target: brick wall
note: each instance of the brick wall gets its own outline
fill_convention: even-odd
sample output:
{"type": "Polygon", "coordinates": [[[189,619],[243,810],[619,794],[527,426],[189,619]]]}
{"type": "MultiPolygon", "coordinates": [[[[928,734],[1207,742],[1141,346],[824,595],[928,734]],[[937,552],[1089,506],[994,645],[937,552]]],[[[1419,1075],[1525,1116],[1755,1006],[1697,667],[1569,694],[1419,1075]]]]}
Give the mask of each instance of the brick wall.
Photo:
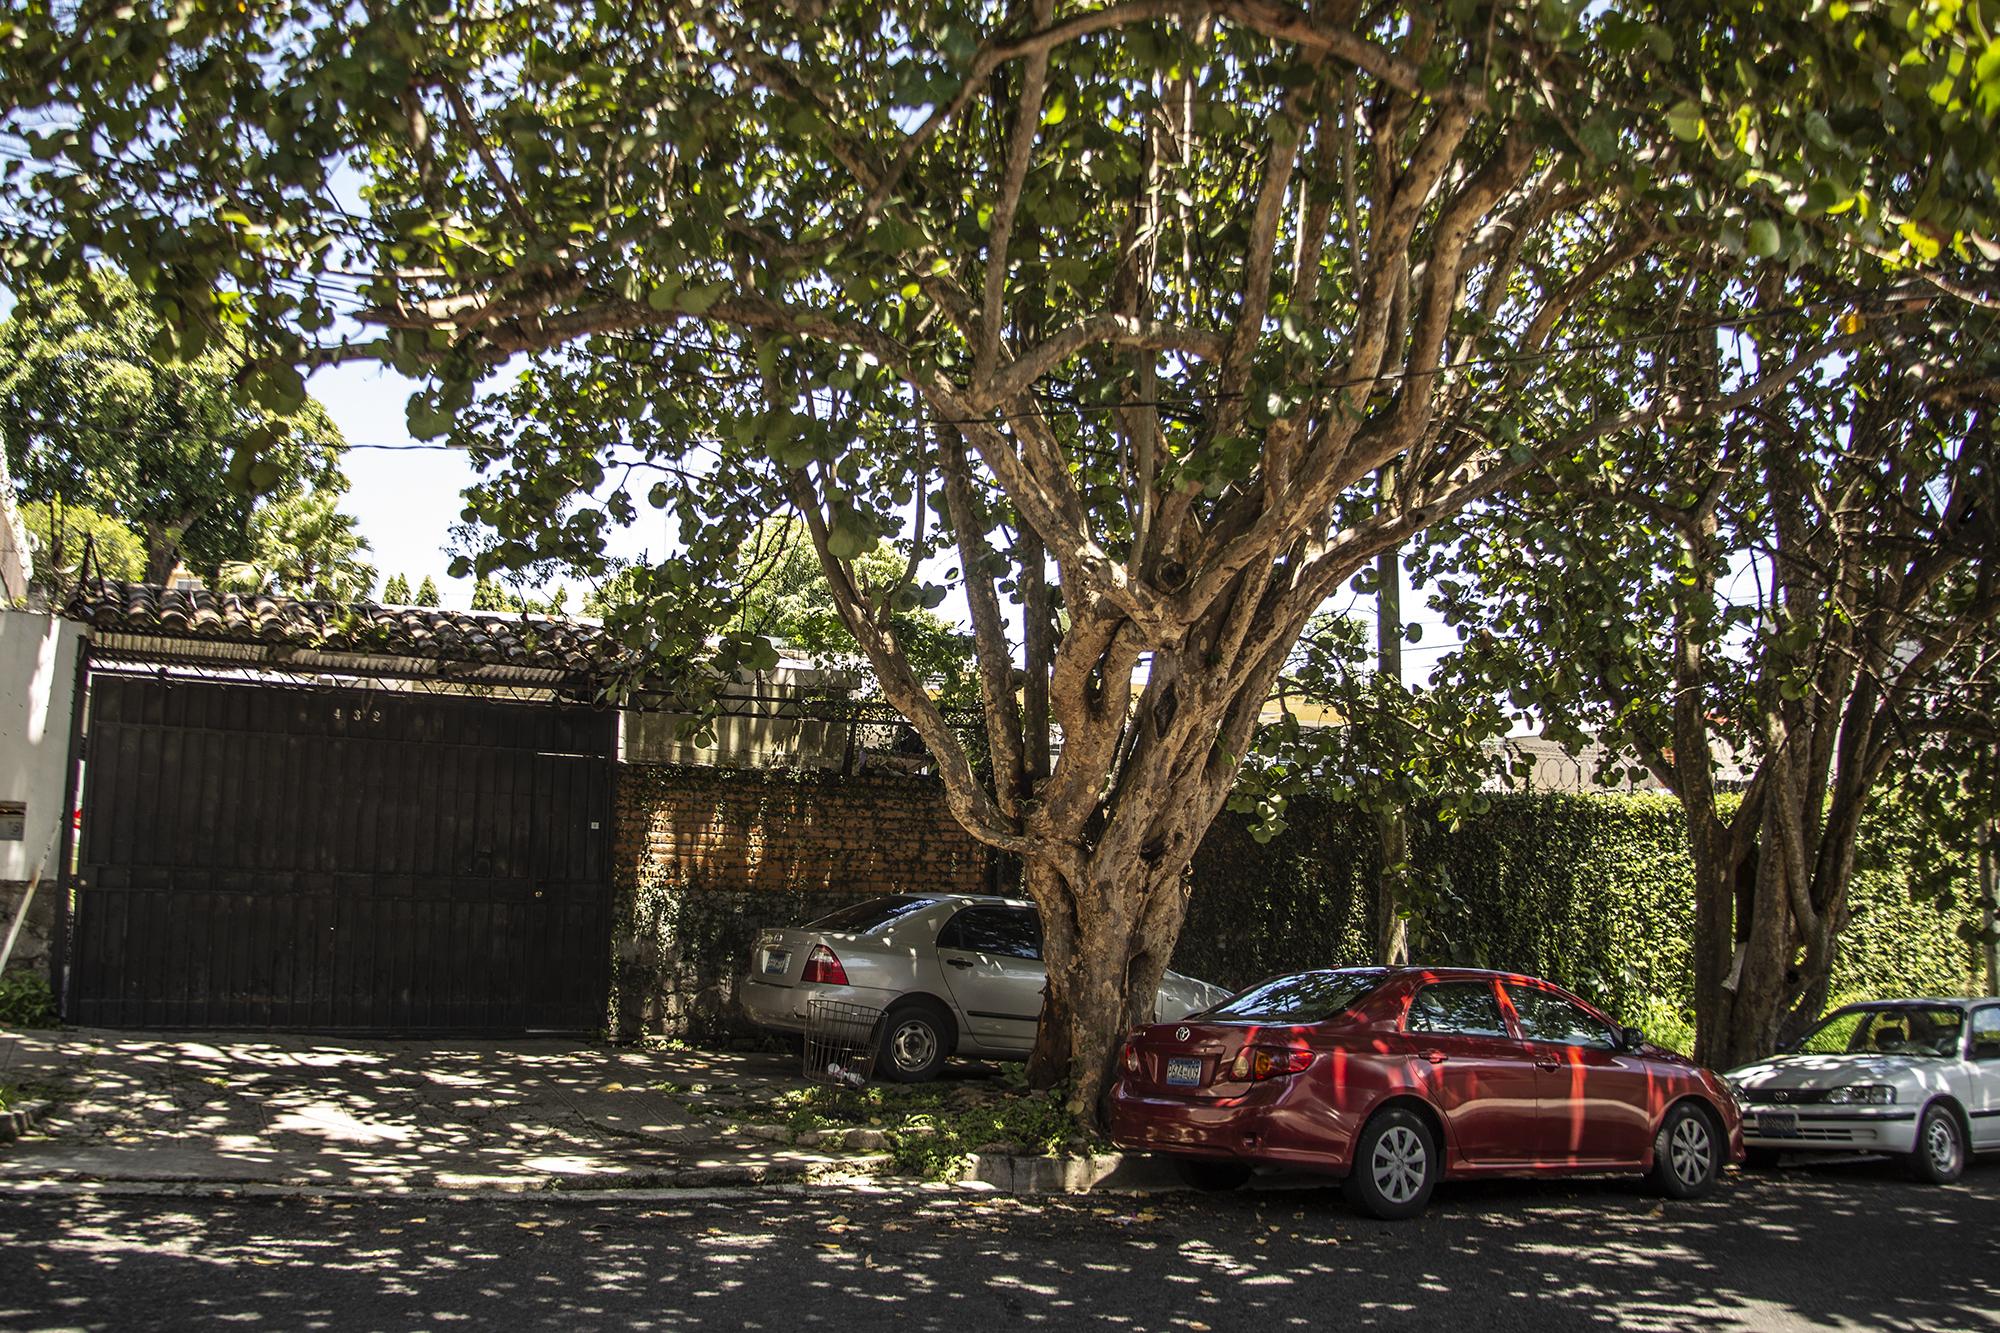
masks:
{"type": "Polygon", "coordinates": [[[987,891],[989,855],[950,817],[940,785],[931,779],[891,775],[843,776],[796,771],[731,770],[664,765],[627,765],[620,768],[614,851],[616,901],[612,1029],[622,1039],[653,1033],[710,1037],[729,1031],[732,985],[758,929],[796,923],[861,897],[900,891],[987,891]]]}

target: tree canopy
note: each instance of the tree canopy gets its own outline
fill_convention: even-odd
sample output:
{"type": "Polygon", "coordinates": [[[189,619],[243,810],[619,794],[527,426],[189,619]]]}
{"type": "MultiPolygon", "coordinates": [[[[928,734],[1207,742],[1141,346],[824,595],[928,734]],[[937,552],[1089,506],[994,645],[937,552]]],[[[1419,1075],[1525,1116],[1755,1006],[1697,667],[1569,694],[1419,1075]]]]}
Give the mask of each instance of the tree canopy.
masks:
{"type": "MultiPolygon", "coordinates": [[[[19,304],[0,329],[0,427],[15,480],[27,500],[94,509],[134,532],[145,546],[144,576],[162,582],[177,561],[213,577],[225,563],[257,560],[259,542],[272,540],[274,516],[258,517],[260,503],[298,506],[309,493],[324,493],[329,507],[346,488],[337,466],[342,437],[319,405],[307,399],[282,412],[256,406],[242,384],[250,372],[247,345],[239,334],[185,360],[177,354],[155,312],[120,274],[98,268],[57,286],[33,280],[21,285],[19,304]]],[[[305,538],[303,530],[284,535],[293,544],[305,538]]]]}
{"type": "MultiPolygon", "coordinates": [[[[1553,463],[1517,492],[1430,529],[1421,562],[1468,644],[1439,668],[1453,689],[1498,694],[1572,747],[1601,739],[1683,799],[1697,865],[1696,973],[1703,1056],[1720,1067],[1764,1055],[1821,1013],[1848,904],[1859,822],[1886,783],[1932,795],[1937,812],[1996,811],[1967,743],[1991,746],[1992,726],[1975,724],[1966,704],[1990,698],[2000,674],[2000,590],[1992,582],[2000,547],[2000,452],[1995,452],[2000,366],[1994,313],[1952,302],[1914,301],[1896,317],[1875,322],[1868,343],[1824,360],[1783,396],[1682,431],[1651,431],[1553,463]],[[1721,802],[1727,780],[1742,784],[1741,801],[1721,802]]],[[[1680,346],[1665,372],[1681,381],[1714,382],[1736,361],[1791,356],[1814,335],[1782,318],[1750,323],[1749,351],[1705,337],[1680,346]]],[[[1725,275],[1690,274],[1690,305],[1744,302],[1743,322],[1773,295],[1742,288],[1725,275]]]]}
{"type": "Polygon", "coordinates": [[[988,845],[1019,855],[1043,921],[1051,984],[1033,1072],[1092,1105],[1127,1025],[1144,1014],[1183,917],[1185,864],[1230,789],[1268,693],[1321,601],[1383,550],[1557,461],[1685,430],[1772,397],[1866,338],[1912,289],[1978,301],[1993,233],[2000,71],[1982,5],[1704,3],[1375,5],[1247,0],[709,6],[676,11],[407,6],[364,13],[291,4],[139,6],[104,24],[31,0],[0,39],[0,104],[20,147],[0,168],[13,193],[0,256],[61,278],[101,253],[129,269],[185,354],[238,337],[258,355],[244,386],[281,411],[303,402],[302,366],[373,357],[428,380],[409,406],[413,431],[464,445],[487,471],[467,507],[492,533],[482,570],[556,560],[604,573],[607,531],[651,506],[671,511],[679,538],[616,621],[634,643],[731,668],[769,649],[732,625],[736,552],[765,518],[789,507],[805,521],[840,616],[890,699],[930,745],[956,817],[988,845]],[[934,597],[917,573],[945,556],[970,608],[991,765],[976,768],[914,668],[894,617],[934,597]],[[1783,318],[1800,336],[1739,376],[1681,377],[1669,349],[1746,321],[1783,318]],[[1772,303],[1753,311],[1683,299],[1689,263],[1732,272],[1772,303]],[[858,562],[883,539],[905,556],[882,582],[858,562]]]}

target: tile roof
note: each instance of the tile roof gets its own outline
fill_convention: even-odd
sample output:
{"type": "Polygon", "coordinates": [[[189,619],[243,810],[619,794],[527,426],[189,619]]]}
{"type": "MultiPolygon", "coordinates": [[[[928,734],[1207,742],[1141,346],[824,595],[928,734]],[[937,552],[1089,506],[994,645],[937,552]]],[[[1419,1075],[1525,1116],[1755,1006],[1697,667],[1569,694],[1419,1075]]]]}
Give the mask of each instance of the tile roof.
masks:
{"type": "Polygon", "coordinates": [[[181,589],[110,579],[83,580],[66,608],[66,615],[90,625],[97,634],[134,636],[153,642],[235,644],[267,647],[266,660],[283,661],[295,653],[412,659],[422,662],[554,673],[569,679],[605,675],[618,666],[623,650],[595,624],[526,616],[385,605],[370,602],[330,603],[263,594],[226,593],[203,588],[181,589]]]}

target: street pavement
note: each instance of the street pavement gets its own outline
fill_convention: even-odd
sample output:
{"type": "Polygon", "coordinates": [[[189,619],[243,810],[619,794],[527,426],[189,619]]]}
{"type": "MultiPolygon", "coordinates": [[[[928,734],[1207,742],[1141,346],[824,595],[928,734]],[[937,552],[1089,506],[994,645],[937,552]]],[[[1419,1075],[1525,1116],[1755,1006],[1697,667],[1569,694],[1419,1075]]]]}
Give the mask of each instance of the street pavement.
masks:
{"type": "Polygon", "coordinates": [[[1366,1221],[1326,1189],[1258,1189],[1235,1194],[1008,1198],[953,1188],[822,1186],[711,1196],[484,1195],[467,1198],[229,1198],[0,1192],[0,1329],[253,1328],[284,1329],[555,1328],[786,1330],[804,1327],[976,1330],[1110,1326],[1124,1330],[1452,1328],[1478,1333],[1517,1329],[1976,1329],[2000,1327],[2000,1164],[1976,1168],[1956,1187],[1913,1186],[1888,1162],[1851,1161],[1730,1178],[1712,1199],[1666,1204],[1623,1182],[1447,1185],[1425,1217],[1405,1224],[1366,1221]]]}

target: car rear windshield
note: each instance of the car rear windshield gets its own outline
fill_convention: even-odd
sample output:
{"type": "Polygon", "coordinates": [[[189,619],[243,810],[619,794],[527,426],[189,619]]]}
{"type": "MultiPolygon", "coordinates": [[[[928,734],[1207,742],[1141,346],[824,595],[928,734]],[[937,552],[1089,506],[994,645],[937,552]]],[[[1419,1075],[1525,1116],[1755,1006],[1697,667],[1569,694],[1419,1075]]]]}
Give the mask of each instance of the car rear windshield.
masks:
{"type": "Polygon", "coordinates": [[[877,932],[901,917],[931,905],[936,899],[896,895],[873,898],[844,907],[808,923],[808,928],[829,932],[865,934],[877,932]]]}
{"type": "Polygon", "coordinates": [[[1263,982],[1227,1000],[1202,1016],[1208,1020],[1240,1023],[1261,1022],[1295,1024],[1319,1023],[1349,1008],[1380,984],[1382,972],[1318,971],[1287,976],[1263,982]]]}

